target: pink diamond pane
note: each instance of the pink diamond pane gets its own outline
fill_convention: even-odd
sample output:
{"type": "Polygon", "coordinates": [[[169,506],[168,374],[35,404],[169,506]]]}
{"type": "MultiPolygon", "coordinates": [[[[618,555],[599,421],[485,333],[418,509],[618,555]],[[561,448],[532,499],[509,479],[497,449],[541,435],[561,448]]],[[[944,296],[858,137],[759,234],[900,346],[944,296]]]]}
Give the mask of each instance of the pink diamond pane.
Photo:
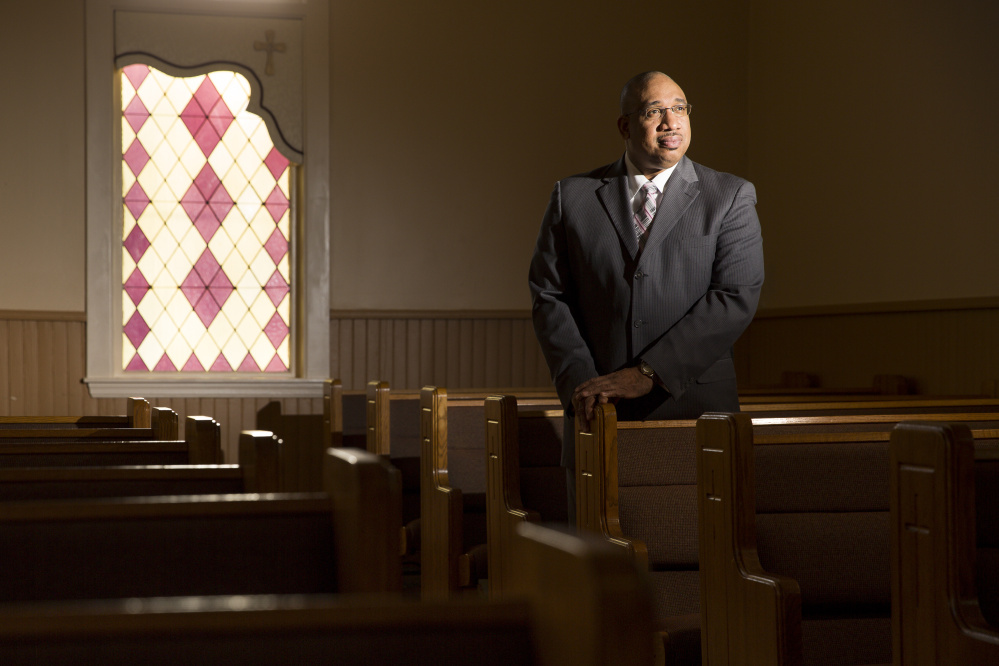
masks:
{"type": "Polygon", "coordinates": [[[210,369],[213,372],[217,372],[232,371],[232,367],[221,352],[213,363],[210,369]]]}
{"type": "Polygon", "coordinates": [[[208,120],[220,137],[224,135],[235,118],[228,107],[222,99],[219,99],[208,114],[208,120]]]}
{"type": "Polygon", "coordinates": [[[266,293],[275,307],[277,307],[289,292],[290,288],[287,282],[278,270],[274,272],[264,287],[266,293]]]}
{"type": "Polygon", "coordinates": [[[196,372],[202,372],[205,370],[203,366],[197,357],[193,352],[182,368],[183,371],[196,372]]]}
{"type": "Polygon", "coordinates": [[[150,331],[149,327],[137,310],[125,325],[123,331],[126,336],[133,347],[138,348],[150,331]]]}
{"type": "Polygon", "coordinates": [[[181,112],[180,116],[182,121],[192,136],[193,138],[207,120],[207,114],[199,105],[196,101],[192,98],[181,112]]]}
{"type": "Polygon", "coordinates": [[[195,312],[206,328],[210,326],[221,310],[221,306],[216,301],[206,290],[198,302],[193,305],[195,312]]]}
{"type": "Polygon", "coordinates": [[[202,279],[203,283],[206,285],[210,283],[221,269],[220,265],[211,251],[206,249],[199,258],[194,267],[194,269],[202,279]]]}
{"type": "Polygon", "coordinates": [[[275,229],[264,245],[265,249],[276,265],[288,252],[288,243],[284,236],[279,229],[275,229]]]}
{"type": "Polygon", "coordinates": [[[239,366],[238,371],[243,372],[260,372],[260,367],[252,357],[250,353],[247,353],[245,357],[239,366]]]}
{"type": "Polygon", "coordinates": [[[126,107],[123,114],[133,131],[138,133],[149,117],[150,113],[137,94],[126,107]]]}
{"type": "Polygon", "coordinates": [[[147,152],[137,137],[123,155],[124,160],[134,175],[138,176],[148,162],[150,158],[147,152]]]}
{"type": "Polygon", "coordinates": [[[123,284],[125,291],[134,304],[138,305],[140,302],[150,290],[150,285],[137,267],[123,284]]]}
{"type": "Polygon", "coordinates": [[[210,156],[221,139],[221,135],[219,134],[211,123],[205,122],[194,134],[194,138],[199,147],[206,158],[210,156]]]}
{"type": "Polygon", "coordinates": [[[265,206],[276,224],[281,219],[289,207],[289,202],[287,198],[281,190],[279,186],[275,186],[265,201],[265,206]]]}
{"type": "Polygon", "coordinates": [[[282,155],[277,149],[272,147],[264,161],[265,164],[271,173],[275,180],[279,179],[289,164],[289,160],[282,155]]]}
{"type": "Polygon", "coordinates": [[[166,353],[164,353],[154,368],[154,371],[166,372],[167,371],[171,372],[175,372],[177,369],[166,353]]]}
{"type": "Polygon", "coordinates": [[[205,206],[194,222],[195,227],[206,243],[210,242],[221,225],[220,221],[215,215],[211,207],[205,206]]]}
{"type": "Polygon", "coordinates": [[[288,370],[285,364],[281,359],[277,352],[268,364],[265,369],[266,372],[283,372],[288,370]]]}
{"type": "Polygon", "coordinates": [[[139,64],[134,64],[123,67],[122,71],[131,83],[134,89],[138,90],[142,83],[149,74],[149,68],[147,65],[139,64]]]}
{"type": "Polygon", "coordinates": [[[288,336],[289,330],[287,325],[277,312],[275,313],[265,327],[264,332],[276,350],[284,339],[288,336]]]}
{"type": "Polygon", "coordinates": [[[211,165],[206,163],[198,174],[194,180],[194,185],[202,196],[205,202],[209,201],[221,184],[221,181],[211,165]]]}
{"type": "Polygon", "coordinates": [[[224,186],[220,184],[219,186],[210,197],[208,203],[215,215],[216,219],[220,221],[224,220],[234,205],[234,201],[224,186]]]}
{"type": "Polygon", "coordinates": [[[135,262],[138,262],[150,246],[150,242],[138,225],[135,225],[127,238],[123,241],[123,245],[135,262]]]}
{"type": "Polygon", "coordinates": [[[148,368],[144,362],[143,362],[138,353],[136,353],[125,367],[125,371],[143,371],[148,372],[148,368]]]}
{"type": "Polygon", "coordinates": [[[125,195],[124,202],[135,219],[139,218],[150,202],[150,199],[138,182],[137,180],[125,195]]]}
{"type": "Polygon", "coordinates": [[[194,94],[194,98],[197,102],[204,113],[206,117],[210,111],[221,98],[221,96],[211,80],[206,76],[194,94]]]}

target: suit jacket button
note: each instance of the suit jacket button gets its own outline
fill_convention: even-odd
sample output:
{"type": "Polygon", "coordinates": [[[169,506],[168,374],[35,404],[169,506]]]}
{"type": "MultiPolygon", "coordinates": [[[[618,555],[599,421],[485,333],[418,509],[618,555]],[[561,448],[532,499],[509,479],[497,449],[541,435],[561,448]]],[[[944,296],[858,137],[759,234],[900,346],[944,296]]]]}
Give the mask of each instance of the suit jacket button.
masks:
{"type": "Polygon", "coordinates": [[[645,274],[641,271],[639,271],[635,273],[635,278],[638,279],[645,277],[645,274]]]}
{"type": "Polygon", "coordinates": [[[636,327],[634,328],[638,328],[641,327],[644,322],[641,320],[637,320],[634,325],[636,327]]]}

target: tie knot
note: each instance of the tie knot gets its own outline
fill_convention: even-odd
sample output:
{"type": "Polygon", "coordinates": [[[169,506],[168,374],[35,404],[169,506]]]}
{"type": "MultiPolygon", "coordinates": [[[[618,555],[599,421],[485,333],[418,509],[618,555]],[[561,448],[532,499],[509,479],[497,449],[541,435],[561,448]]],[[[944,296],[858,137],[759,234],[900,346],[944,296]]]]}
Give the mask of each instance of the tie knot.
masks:
{"type": "Polygon", "coordinates": [[[658,196],[658,189],[652,182],[648,182],[642,185],[642,190],[644,194],[647,198],[653,198],[658,196]]]}

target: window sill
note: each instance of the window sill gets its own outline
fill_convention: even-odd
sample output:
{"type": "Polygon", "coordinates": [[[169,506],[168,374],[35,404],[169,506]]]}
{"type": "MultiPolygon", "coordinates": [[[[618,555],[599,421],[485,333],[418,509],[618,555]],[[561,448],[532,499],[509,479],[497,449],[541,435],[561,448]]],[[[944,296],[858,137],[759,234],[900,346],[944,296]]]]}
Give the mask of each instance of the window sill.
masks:
{"type": "Polygon", "coordinates": [[[138,396],[148,398],[315,398],[323,396],[324,379],[280,378],[242,378],[238,379],[188,378],[170,380],[158,378],[141,379],[125,378],[86,378],[82,381],[87,385],[92,398],[117,398],[138,396]]]}

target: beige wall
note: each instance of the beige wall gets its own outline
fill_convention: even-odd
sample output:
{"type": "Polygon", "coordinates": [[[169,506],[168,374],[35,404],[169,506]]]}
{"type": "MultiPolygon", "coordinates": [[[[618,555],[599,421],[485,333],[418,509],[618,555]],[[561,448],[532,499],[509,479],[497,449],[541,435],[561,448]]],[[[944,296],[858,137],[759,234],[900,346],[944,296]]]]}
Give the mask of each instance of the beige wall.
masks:
{"type": "MultiPolygon", "coordinates": [[[[943,6],[926,2],[787,3],[780,0],[730,0],[667,6],[659,16],[640,16],[641,4],[559,0],[486,6],[450,0],[426,7],[401,0],[332,3],[332,304],[335,309],[527,309],[525,270],[553,180],[616,159],[622,147],[615,134],[616,96],[623,79],[644,68],[660,68],[674,74],[696,106],[691,157],[713,167],[746,175],[758,185],[768,270],[764,307],[999,296],[999,263],[992,260],[999,234],[995,218],[999,107],[999,50],[992,37],[999,25],[999,5],[989,0],[959,0],[943,6]],[[445,284],[428,291],[413,275],[445,284]]],[[[2,2],[0,127],[2,225],[0,310],[84,311],[84,232],[83,1],[77,0],[2,2]]]]}
{"type": "Polygon", "coordinates": [[[749,175],[758,186],[768,268],[762,307],[784,307],[990,296],[999,294],[998,230],[999,134],[999,3],[989,0],[891,2],[789,3],[782,0],[751,0],[749,175]]]}
{"type": "Polygon", "coordinates": [[[35,0],[31,2],[0,2],[0,25],[4,26],[0,47],[0,212],[0,309],[26,310],[83,311],[85,301],[84,192],[84,62],[83,2],[67,0],[35,0]]]}

